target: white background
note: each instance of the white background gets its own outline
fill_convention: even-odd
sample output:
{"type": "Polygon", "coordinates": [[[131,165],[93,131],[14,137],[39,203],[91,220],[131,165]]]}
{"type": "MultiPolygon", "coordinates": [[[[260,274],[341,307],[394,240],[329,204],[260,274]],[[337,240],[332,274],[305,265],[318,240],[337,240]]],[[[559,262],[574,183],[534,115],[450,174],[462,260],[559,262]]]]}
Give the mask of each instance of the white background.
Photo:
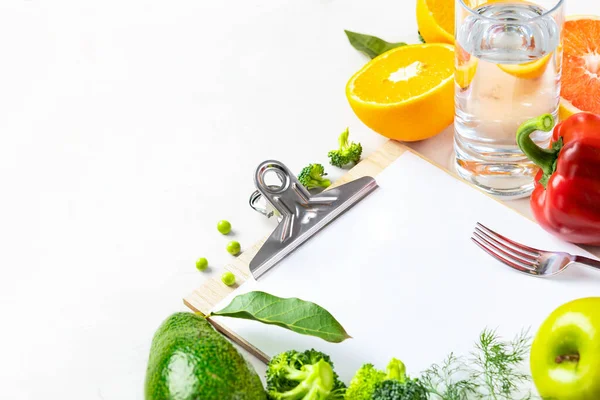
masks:
{"type": "MultiPolygon", "coordinates": [[[[148,351],[153,332],[170,313],[185,309],[180,300],[231,259],[224,249],[228,239],[216,232],[215,223],[224,217],[233,223],[236,238],[246,247],[270,232],[275,224],[247,207],[255,165],[268,158],[277,158],[296,171],[311,162],[326,162],[326,151],[336,147],[336,136],[348,125],[353,139],[363,143],[366,155],[385,141],[360,123],[349,108],[344,93],[345,82],[367,60],[348,45],[343,28],[378,35],[390,41],[417,42],[414,1],[303,0],[251,1],[162,0],[47,1],[1,0],[0,5],[0,213],[0,383],[2,399],[141,399],[148,351]],[[210,272],[198,273],[193,262],[204,255],[211,263],[210,272]]],[[[570,12],[594,12],[593,7],[579,1],[570,12]]],[[[329,167],[331,177],[339,177],[342,172],[329,167]]]]}

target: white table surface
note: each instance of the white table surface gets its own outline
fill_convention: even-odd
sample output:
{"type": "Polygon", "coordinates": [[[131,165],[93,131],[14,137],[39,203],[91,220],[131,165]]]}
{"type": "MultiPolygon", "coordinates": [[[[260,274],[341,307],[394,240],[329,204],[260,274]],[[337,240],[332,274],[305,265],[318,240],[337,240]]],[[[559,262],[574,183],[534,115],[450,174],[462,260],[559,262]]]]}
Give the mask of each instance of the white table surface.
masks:
{"type": "MultiPolygon", "coordinates": [[[[378,35],[392,41],[417,42],[414,1],[357,0],[255,1],[141,0],[73,1],[6,0],[0,3],[0,178],[2,189],[0,200],[0,316],[0,384],[3,399],[59,398],[66,399],[141,399],[149,346],[155,328],[172,312],[183,310],[182,298],[231,259],[224,249],[227,239],[216,232],[215,223],[224,217],[233,223],[235,239],[248,246],[271,231],[275,224],[247,208],[247,197],[253,188],[252,173],[257,164],[267,158],[278,158],[295,171],[312,161],[326,163],[326,151],[336,147],[336,136],[348,125],[353,139],[362,142],[366,155],[386,141],[360,123],[348,106],[344,93],[345,82],[367,60],[347,43],[343,28],[378,35]],[[209,258],[211,270],[200,274],[193,264],[200,255],[209,258]]],[[[450,159],[448,129],[442,136],[416,145],[421,151],[442,163],[450,159]]],[[[573,2],[569,13],[599,12],[591,2],[573,2]]],[[[344,172],[329,167],[333,179],[344,172]]],[[[526,200],[512,204],[527,211],[526,200]]],[[[265,369],[253,359],[260,374],[265,369]]]]}

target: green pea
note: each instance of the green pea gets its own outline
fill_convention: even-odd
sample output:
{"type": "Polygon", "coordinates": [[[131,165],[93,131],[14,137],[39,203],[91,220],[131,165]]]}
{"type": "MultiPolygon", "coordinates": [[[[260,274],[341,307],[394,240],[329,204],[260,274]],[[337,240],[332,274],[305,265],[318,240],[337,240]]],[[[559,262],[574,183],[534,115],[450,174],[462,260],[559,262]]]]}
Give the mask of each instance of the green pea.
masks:
{"type": "Polygon", "coordinates": [[[217,227],[218,230],[221,234],[226,235],[230,233],[231,231],[231,223],[225,220],[222,220],[218,222],[217,227]]]}
{"type": "Polygon", "coordinates": [[[231,286],[235,284],[236,279],[234,274],[230,272],[226,272],[222,274],[221,279],[224,284],[228,286],[231,286]]]}
{"type": "Polygon", "coordinates": [[[207,269],[208,267],[208,261],[207,259],[202,257],[203,258],[199,258],[196,262],[196,267],[199,271],[203,271],[207,269]]]}
{"type": "Polygon", "coordinates": [[[240,243],[236,241],[232,241],[228,243],[226,249],[230,254],[235,256],[236,255],[240,253],[241,249],[240,243]]]}

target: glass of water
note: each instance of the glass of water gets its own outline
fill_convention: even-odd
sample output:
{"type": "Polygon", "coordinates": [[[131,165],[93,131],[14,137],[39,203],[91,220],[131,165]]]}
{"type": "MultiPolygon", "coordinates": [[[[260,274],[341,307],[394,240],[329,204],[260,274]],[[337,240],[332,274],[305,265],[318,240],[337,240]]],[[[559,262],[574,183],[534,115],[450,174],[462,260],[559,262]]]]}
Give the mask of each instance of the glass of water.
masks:
{"type": "MultiPolygon", "coordinates": [[[[506,198],[525,197],[531,193],[537,168],[525,157],[516,144],[516,132],[519,126],[529,119],[548,112],[557,118],[560,95],[560,84],[562,53],[562,28],[564,21],[563,0],[456,0],[455,131],[454,145],[456,156],[456,168],[459,175],[489,193],[506,198]]],[[[548,146],[551,133],[537,132],[530,137],[541,146],[548,146]]]]}

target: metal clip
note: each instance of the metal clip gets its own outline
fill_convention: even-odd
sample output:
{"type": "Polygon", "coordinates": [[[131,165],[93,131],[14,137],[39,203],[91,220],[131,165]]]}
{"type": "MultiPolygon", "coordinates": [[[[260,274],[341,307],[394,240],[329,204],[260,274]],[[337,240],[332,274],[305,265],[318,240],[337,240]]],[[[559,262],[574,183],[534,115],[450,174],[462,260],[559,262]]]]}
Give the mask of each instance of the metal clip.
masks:
{"type": "Polygon", "coordinates": [[[250,199],[250,204],[252,208],[268,217],[276,215],[281,222],[260,249],[250,263],[250,271],[256,280],[287,255],[311,237],[326,225],[374,190],[378,186],[373,177],[363,177],[316,195],[311,195],[305,187],[298,182],[296,178],[285,165],[277,161],[270,160],[259,164],[255,174],[255,184],[258,190],[253,193],[250,199]],[[281,183],[277,185],[267,184],[265,180],[268,174],[274,174],[281,183]],[[261,207],[258,203],[261,197],[266,201],[266,205],[261,207]]]}

